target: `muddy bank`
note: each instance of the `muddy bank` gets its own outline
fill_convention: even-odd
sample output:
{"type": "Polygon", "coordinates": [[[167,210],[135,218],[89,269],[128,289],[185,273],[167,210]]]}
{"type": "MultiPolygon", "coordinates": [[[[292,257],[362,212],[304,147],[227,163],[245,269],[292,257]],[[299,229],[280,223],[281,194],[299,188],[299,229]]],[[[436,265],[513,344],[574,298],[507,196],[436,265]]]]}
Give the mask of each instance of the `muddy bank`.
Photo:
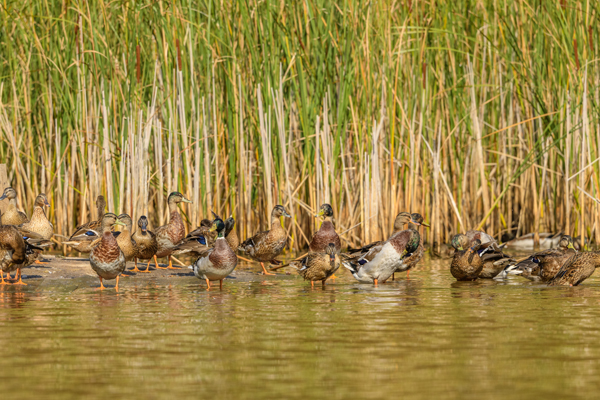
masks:
{"type": "MultiPolygon", "coordinates": [[[[23,288],[62,288],[68,290],[88,289],[99,287],[99,279],[91,267],[88,259],[81,257],[66,257],[50,255],[43,255],[43,264],[35,264],[22,270],[23,282],[28,285],[23,288]]],[[[119,282],[119,287],[124,289],[127,285],[147,282],[162,284],[176,283],[185,285],[194,284],[206,286],[205,282],[197,279],[189,267],[181,267],[175,270],[156,269],[152,263],[149,273],[131,272],[134,267],[134,262],[128,262],[126,271],[119,282]]],[[[298,277],[289,272],[279,273],[275,276],[265,276],[259,273],[260,265],[241,262],[235,271],[224,281],[224,285],[233,281],[264,281],[278,279],[293,279],[298,277]]],[[[116,280],[104,281],[106,288],[113,288],[116,280]]],[[[141,263],[137,265],[144,271],[146,263],[141,263]]],[[[166,267],[164,263],[159,266],[166,267]]]]}

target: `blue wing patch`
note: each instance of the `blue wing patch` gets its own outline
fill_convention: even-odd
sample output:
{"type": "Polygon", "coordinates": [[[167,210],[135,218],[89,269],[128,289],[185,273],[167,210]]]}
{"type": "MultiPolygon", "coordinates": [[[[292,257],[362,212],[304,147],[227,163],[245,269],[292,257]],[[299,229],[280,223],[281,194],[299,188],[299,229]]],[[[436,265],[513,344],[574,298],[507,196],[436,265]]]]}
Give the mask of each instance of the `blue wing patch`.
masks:
{"type": "Polygon", "coordinates": [[[87,236],[92,236],[96,235],[95,232],[91,231],[88,231],[84,234],[87,236]]]}
{"type": "Polygon", "coordinates": [[[204,237],[203,236],[199,236],[196,240],[198,240],[196,241],[203,245],[206,245],[206,241],[204,237]]]}

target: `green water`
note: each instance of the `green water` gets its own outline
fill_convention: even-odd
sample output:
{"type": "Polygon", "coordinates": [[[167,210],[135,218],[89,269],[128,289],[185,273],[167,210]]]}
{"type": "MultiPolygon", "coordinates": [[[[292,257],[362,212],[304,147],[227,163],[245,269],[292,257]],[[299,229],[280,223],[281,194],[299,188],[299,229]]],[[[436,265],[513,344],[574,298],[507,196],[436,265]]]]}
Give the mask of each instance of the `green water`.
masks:
{"type": "Polygon", "coordinates": [[[600,386],[600,337],[597,327],[600,320],[600,281],[593,277],[577,288],[549,288],[515,279],[505,283],[490,282],[456,283],[447,270],[448,260],[423,263],[407,281],[402,273],[397,281],[376,287],[358,284],[344,271],[334,284],[313,288],[296,276],[259,279],[255,281],[226,280],[223,291],[206,289],[195,278],[182,278],[167,282],[122,280],[120,292],[52,286],[7,287],[0,289],[0,390],[2,399],[23,398],[65,399],[82,398],[219,398],[250,399],[285,398],[311,399],[334,398],[444,398],[471,399],[538,398],[553,395],[559,398],[591,398],[600,386]]]}

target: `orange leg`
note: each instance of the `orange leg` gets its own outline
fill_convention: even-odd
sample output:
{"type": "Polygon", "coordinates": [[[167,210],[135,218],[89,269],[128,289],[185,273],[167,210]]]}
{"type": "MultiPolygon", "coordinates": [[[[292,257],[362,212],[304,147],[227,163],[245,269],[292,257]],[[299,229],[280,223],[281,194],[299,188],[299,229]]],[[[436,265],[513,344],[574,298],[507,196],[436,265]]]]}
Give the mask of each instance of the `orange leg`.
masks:
{"type": "Polygon", "coordinates": [[[36,261],[35,259],[34,264],[40,264],[45,265],[43,264],[48,264],[48,262],[44,262],[37,260],[36,261]]]}
{"type": "Polygon", "coordinates": [[[374,285],[377,286],[378,284],[378,279],[374,279],[374,285]]]}
{"type": "Polygon", "coordinates": [[[314,288],[314,281],[311,280],[311,287],[314,288]]]}
{"type": "Polygon", "coordinates": [[[141,269],[140,272],[146,273],[150,273],[151,271],[149,269],[149,265],[151,261],[151,259],[149,260],[148,261],[146,269],[142,271],[141,269]]]}
{"type": "Polygon", "coordinates": [[[209,279],[206,279],[207,286],[207,290],[211,289],[210,288],[210,283],[209,279]]]}
{"type": "Polygon", "coordinates": [[[263,274],[266,275],[275,275],[277,274],[267,272],[264,266],[264,264],[262,261],[261,264],[263,270],[263,274]]]}
{"type": "Polygon", "coordinates": [[[171,256],[168,256],[169,264],[167,268],[168,269],[180,269],[180,267],[175,267],[172,265],[172,261],[171,256]]]}
{"type": "Polygon", "coordinates": [[[22,282],[21,271],[20,267],[17,271],[18,282],[14,283],[16,285],[27,285],[26,283],[22,282]]]}
{"type": "Polygon", "coordinates": [[[138,269],[137,263],[138,259],[137,258],[133,259],[135,260],[135,266],[133,270],[131,271],[134,272],[142,272],[142,271],[138,269]]]}
{"type": "Polygon", "coordinates": [[[157,257],[155,254],[154,258],[155,264],[157,269],[167,269],[169,268],[161,267],[159,266],[157,261],[157,257]]]}
{"type": "Polygon", "coordinates": [[[409,276],[410,270],[407,270],[407,279],[409,279],[409,276]]]}
{"type": "Polygon", "coordinates": [[[2,270],[0,270],[0,280],[1,278],[0,285],[10,284],[8,283],[10,282],[5,281],[4,278],[4,274],[2,270]]]}
{"type": "Polygon", "coordinates": [[[117,276],[116,279],[116,284],[115,289],[117,293],[119,289],[119,276],[117,276]]]}
{"type": "Polygon", "coordinates": [[[99,278],[101,286],[98,288],[96,289],[99,290],[103,290],[106,288],[103,286],[103,282],[102,277],[99,276],[99,278]]]}

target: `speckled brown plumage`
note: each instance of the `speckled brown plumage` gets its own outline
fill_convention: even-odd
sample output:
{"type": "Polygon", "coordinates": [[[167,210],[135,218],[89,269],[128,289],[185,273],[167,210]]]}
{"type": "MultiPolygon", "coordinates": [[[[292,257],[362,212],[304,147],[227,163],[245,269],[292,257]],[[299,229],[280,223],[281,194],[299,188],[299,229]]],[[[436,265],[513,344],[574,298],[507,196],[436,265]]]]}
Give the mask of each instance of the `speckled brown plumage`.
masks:
{"type": "Polygon", "coordinates": [[[118,245],[121,250],[122,251],[126,261],[130,261],[133,260],[138,252],[137,243],[133,239],[131,234],[132,226],[132,221],[128,214],[122,214],[118,216],[118,220],[125,225],[116,237],[118,245]]]}
{"type": "Polygon", "coordinates": [[[309,252],[324,252],[330,243],[335,244],[336,253],[339,254],[341,250],[341,241],[335,229],[335,223],[333,209],[330,204],[324,203],[320,208],[318,213],[315,217],[323,220],[319,230],[317,230],[313,236],[309,245],[309,252]]]}
{"type": "Polygon", "coordinates": [[[341,259],[339,254],[333,243],[326,245],[324,252],[309,252],[305,257],[298,261],[295,261],[289,264],[298,271],[299,275],[303,277],[306,281],[311,281],[311,284],[316,281],[321,281],[323,285],[325,285],[325,281],[331,277],[339,268],[341,265],[341,259]]]}
{"type": "Polygon", "coordinates": [[[117,220],[117,216],[111,213],[108,213],[103,216],[102,223],[102,235],[90,253],[90,264],[92,268],[98,275],[102,284],[102,279],[115,279],[124,271],[126,264],[125,257],[118,244],[116,239],[111,231],[111,227],[117,220]]]}
{"type": "Polygon", "coordinates": [[[132,235],[132,239],[136,242],[137,246],[137,252],[135,257],[141,260],[148,260],[152,258],[156,253],[158,246],[155,234],[151,231],[147,229],[148,222],[146,216],[142,216],[138,221],[138,225],[139,229],[132,235]]]}
{"type": "Polygon", "coordinates": [[[62,244],[66,244],[75,250],[82,253],[89,253],[92,248],[92,243],[101,237],[101,222],[105,213],[106,203],[104,196],[100,195],[96,198],[97,215],[99,216],[98,220],[95,220],[79,225],[67,241],[62,244]]]}
{"type": "Polygon", "coordinates": [[[279,219],[282,215],[287,218],[292,218],[282,205],[276,205],[272,211],[271,216],[271,230],[260,232],[240,244],[238,249],[246,254],[255,261],[260,261],[264,274],[269,274],[264,267],[264,262],[279,263],[275,258],[283,251],[287,242],[287,233],[283,228],[279,219]]]}
{"type": "Polygon", "coordinates": [[[26,245],[21,234],[15,226],[9,225],[0,225],[0,269],[4,272],[11,272],[15,270],[19,264],[25,263],[26,258],[26,245]]]}
{"type": "Polygon", "coordinates": [[[235,252],[240,244],[240,240],[235,229],[235,219],[231,216],[224,221],[225,225],[225,238],[231,249],[235,252]]]}
{"type": "Polygon", "coordinates": [[[165,257],[171,255],[176,246],[185,236],[185,226],[179,212],[176,210],[171,212],[168,224],[160,227],[156,228],[155,233],[158,244],[158,249],[155,255],[159,258],[165,257]]]}
{"type": "Polygon", "coordinates": [[[42,238],[47,240],[51,239],[54,233],[53,226],[48,219],[44,210],[44,207],[48,207],[49,205],[45,194],[41,193],[43,194],[38,195],[35,201],[34,205],[34,209],[30,221],[20,225],[24,228],[35,233],[39,234],[42,238]]]}
{"type": "Polygon", "coordinates": [[[15,190],[11,187],[6,187],[0,200],[9,199],[9,205],[5,212],[1,216],[0,220],[0,224],[7,225],[15,225],[17,226],[28,222],[28,218],[24,212],[18,210],[17,205],[17,194],[15,190]]]}
{"type": "Polygon", "coordinates": [[[571,237],[567,235],[563,235],[560,240],[557,248],[550,249],[535,253],[513,266],[509,267],[510,270],[508,274],[520,276],[530,280],[546,282],[553,278],[559,271],[562,266],[573,256],[578,253],[573,247],[573,241],[571,237]]]}
{"type": "Polygon", "coordinates": [[[197,257],[208,249],[213,247],[217,236],[215,231],[210,231],[213,222],[207,219],[203,219],[198,227],[192,231],[181,241],[177,245],[173,250],[173,255],[184,254],[188,254],[197,257]]]}
{"type": "Polygon", "coordinates": [[[224,237],[225,229],[225,223],[220,219],[215,219],[212,226],[212,230],[217,232],[218,236],[216,240],[213,248],[207,250],[196,260],[192,266],[195,276],[206,281],[210,289],[210,281],[214,281],[218,280],[222,282],[235,268],[237,264],[237,257],[234,251],[229,245],[224,237]]]}
{"type": "Polygon", "coordinates": [[[472,281],[477,279],[483,268],[483,262],[477,252],[477,247],[471,247],[471,241],[468,236],[459,234],[454,236],[452,240],[452,244],[455,249],[455,253],[451,264],[450,271],[453,277],[460,281],[472,281]]]}
{"type": "Polygon", "coordinates": [[[600,267],[600,252],[580,252],[569,259],[561,268],[554,278],[547,282],[551,286],[565,285],[576,286],[591,276],[599,265],[600,267]]]}

